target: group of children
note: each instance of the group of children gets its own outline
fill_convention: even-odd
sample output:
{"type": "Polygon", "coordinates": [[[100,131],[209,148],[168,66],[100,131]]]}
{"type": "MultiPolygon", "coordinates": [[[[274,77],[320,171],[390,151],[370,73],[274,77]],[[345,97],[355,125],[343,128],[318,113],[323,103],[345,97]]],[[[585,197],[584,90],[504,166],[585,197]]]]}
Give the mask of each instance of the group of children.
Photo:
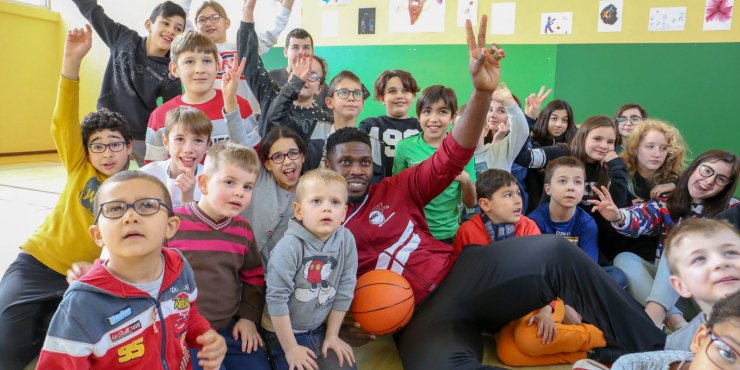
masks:
{"type": "MultiPolygon", "coordinates": [[[[52,131],[68,180],[58,204],[8,269],[0,285],[0,363],[4,369],[21,369],[41,351],[38,368],[194,368],[323,369],[357,367],[351,343],[353,322],[346,317],[358,273],[377,268],[392,269],[409,279],[418,302],[435,291],[464,250],[538,234],[557,234],[569,240],[606,273],[642,304],[651,320],[674,331],[665,348],[679,351],[654,357],[693,368],[737,358],[740,278],[740,238],[736,229],[711,217],[737,219],[734,197],[740,166],[736,154],[718,150],[703,153],[683,172],[686,148],[676,128],[662,121],[647,119],[647,111],[635,104],[621,107],[613,119],[604,115],[589,117],[577,128],[569,103],[556,99],[540,109],[550,90],[527,96],[525,108],[496,75],[503,50],[469,43],[474,93],[467,107],[459,107],[454,90],[437,84],[421,90],[409,71],[387,70],[374,83],[374,95],[386,108],[387,115],[357,122],[369,92],[352,71],[341,71],[327,83],[328,63],[314,54],[312,37],[303,29],[292,30],[286,40],[287,68],[267,72],[260,57],[277,39],[293,3],[287,0],[272,30],[258,36],[254,21],[255,0],[245,0],[236,45],[225,41],[230,19],[220,4],[208,0],[193,14],[197,30],[186,31],[190,0],[158,4],[146,24],[149,35],[143,38],[109,18],[94,0],[73,0],[92,26],[68,31],[52,131]],[[112,51],[96,111],[86,116],[78,130],[79,68],[91,45],[93,27],[112,51]],[[679,296],[697,302],[699,314],[687,325],[680,307],[679,296]],[[391,199],[405,197],[424,214],[389,210],[391,199]],[[360,220],[375,228],[389,224],[388,245],[374,245],[377,238],[360,220]],[[128,172],[130,155],[142,167],[128,172]],[[104,246],[109,258],[94,262],[104,246]],[[487,80],[477,75],[483,68],[492,73],[487,80]],[[416,97],[416,119],[409,113],[416,97]]],[[[501,328],[497,341],[498,358],[507,365],[528,366],[578,362],[576,366],[601,366],[576,361],[589,357],[609,362],[631,345],[618,342],[619,330],[585,318],[598,309],[553,288],[557,295],[501,328]]],[[[614,366],[642,361],[639,355],[624,356],[614,366]]],[[[416,368],[419,363],[401,354],[404,364],[416,368]]],[[[398,348],[410,348],[402,336],[398,348]]]]}

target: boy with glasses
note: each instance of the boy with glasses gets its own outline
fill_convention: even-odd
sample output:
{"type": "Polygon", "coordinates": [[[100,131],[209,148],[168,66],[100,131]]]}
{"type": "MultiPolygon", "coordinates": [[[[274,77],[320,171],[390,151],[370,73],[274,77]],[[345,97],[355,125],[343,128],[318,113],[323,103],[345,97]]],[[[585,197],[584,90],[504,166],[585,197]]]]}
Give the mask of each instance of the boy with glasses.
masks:
{"type": "Polygon", "coordinates": [[[190,357],[187,346],[198,348],[197,356],[191,360],[206,369],[219,369],[226,352],[225,342],[198,311],[196,303],[199,294],[193,272],[184,256],[173,249],[163,248],[178,229],[180,221],[173,213],[169,194],[164,185],[154,177],[139,171],[125,171],[110,178],[102,184],[95,198],[95,220],[88,233],[99,247],[106,247],[110,253],[109,259],[97,261],[91,270],[77,281],[71,284],[52,320],[38,363],[38,369],[82,369],[151,368],[189,369],[190,357]]]}
{"type": "Polygon", "coordinates": [[[106,178],[128,168],[132,138],[127,122],[121,114],[104,109],[89,114],[79,124],[79,73],[81,61],[91,48],[92,38],[92,29],[89,25],[84,29],[73,29],[67,33],[61,75],[51,128],[52,134],[63,166],[66,172],[67,181],[56,205],[43,223],[21,248],[19,255],[8,268],[0,283],[0,369],[22,369],[39,353],[49,318],[55,310],[68,286],[65,275],[75,262],[82,261],[89,263],[100,256],[100,250],[88,236],[86,230],[93,221],[93,201],[100,185],[106,178]]]}
{"type": "MultiPolygon", "coordinates": [[[[284,109],[282,113],[299,123],[309,138],[314,128],[314,123],[320,121],[332,123],[332,115],[315,103],[315,99],[324,88],[328,65],[322,58],[313,55],[313,49],[301,52],[291,58],[291,73],[286,84],[281,84],[273,79],[268,73],[259,54],[259,42],[254,23],[254,9],[256,0],[245,0],[241,22],[237,37],[238,54],[246,57],[247,63],[243,73],[250,88],[258,100],[262,114],[259,120],[261,137],[265,137],[276,126],[269,121],[273,114],[270,109],[274,106],[281,106],[275,109],[284,109]],[[276,102],[281,97],[288,100],[291,104],[286,107],[276,102]],[[300,72],[295,69],[297,63],[301,63],[300,72]],[[280,85],[284,87],[281,91],[280,85]]],[[[307,168],[315,168],[315,165],[307,168]]]]}

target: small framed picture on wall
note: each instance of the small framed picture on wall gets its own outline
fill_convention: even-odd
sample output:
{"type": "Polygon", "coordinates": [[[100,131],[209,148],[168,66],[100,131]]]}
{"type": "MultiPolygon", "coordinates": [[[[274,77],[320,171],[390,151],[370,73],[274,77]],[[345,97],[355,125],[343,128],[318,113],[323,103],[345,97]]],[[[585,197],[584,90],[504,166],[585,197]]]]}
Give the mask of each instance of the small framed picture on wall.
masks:
{"type": "Polygon", "coordinates": [[[358,34],[375,34],[376,22],[375,24],[376,16],[376,8],[360,8],[358,11],[358,34]]]}

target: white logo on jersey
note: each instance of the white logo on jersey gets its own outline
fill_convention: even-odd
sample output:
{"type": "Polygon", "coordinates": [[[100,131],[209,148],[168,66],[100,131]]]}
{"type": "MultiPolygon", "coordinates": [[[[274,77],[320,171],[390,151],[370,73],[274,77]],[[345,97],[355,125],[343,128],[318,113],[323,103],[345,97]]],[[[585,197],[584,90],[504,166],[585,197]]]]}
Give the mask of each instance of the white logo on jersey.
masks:
{"type": "Polygon", "coordinates": [[[420,237],[414,232],[414,224],[410,221],[409,221],[403,233],[396,243],[395,243],[383,251],[378,257],[375,269],[389,269],[399,274],[403,273],[405,265],[409,258],[411,253],[417,249],[420,243],[420,237]]]}
{"type": "Polygon", "coordinates": [[[369,222],[374,225],[381,227],[392,218],[395,214],[395,212],[392,213],[386,218],[383,212],[390,207],[382,204],[384,203],[380,203],[374,207],[370,213],[369,218],[369,222]]]}

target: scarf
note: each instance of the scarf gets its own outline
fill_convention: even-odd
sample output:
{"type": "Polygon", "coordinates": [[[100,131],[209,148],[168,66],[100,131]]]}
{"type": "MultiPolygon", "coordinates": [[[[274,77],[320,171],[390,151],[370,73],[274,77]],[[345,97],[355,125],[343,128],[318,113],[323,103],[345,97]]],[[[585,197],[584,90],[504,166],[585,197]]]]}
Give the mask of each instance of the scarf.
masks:
{"type": "Polygon", "coordinates": [[[504,240],[516,237],[515,236],[515,224],[511,223],[498,224],[494,224],[484,213],[481,213],[481,217],[484,224],[487,232],[492,242],[504,240]]]}

